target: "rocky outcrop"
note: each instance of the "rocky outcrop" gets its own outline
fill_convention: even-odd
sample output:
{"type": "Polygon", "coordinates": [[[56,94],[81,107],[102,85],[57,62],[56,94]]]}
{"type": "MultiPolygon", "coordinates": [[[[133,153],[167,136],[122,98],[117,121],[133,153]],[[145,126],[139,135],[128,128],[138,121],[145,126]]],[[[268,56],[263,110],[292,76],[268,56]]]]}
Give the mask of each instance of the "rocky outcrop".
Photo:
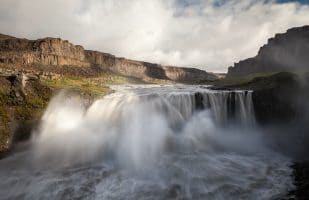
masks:
{"type": "Polygon", "coordinates": [[[30,75],[22,73],[18,73],[7,75],[1,73],[0,78],[0,157],[11,149],[12,144],[16,141],[24,140],[29,138],[32,129],[38,121],[43,110],[47,104],[51,96],[52,92],[50,88],[42,84],[39,79],[35,76],[30,75]]]}
{"type": "Polygon", "coordinates": [[[252,98],[256,118],[258,123],[263,126],[265,125],[286,124],[284,125],[309,119],[305,114],[309,114],[309,110],[306,105],[309,99],[309,95],[307,91],[309,91],[309,73],[300,75],[288,72],[281,72],[272,75],[257,77],[245,82],[233,84],[228,84],[218,85],[211,88],[222,90],[249,90],[253,91],[252,98]]]}
{"type": "Polygon", "coordinates": [[[184,68],[174,67],[168,66],[170,67],[163,67],[165,74],[170,80],[177,81],[185,82],[188,81],[190,82],[195,81],[203,81],[208,80],[212,81],[218,78],[216,75],[207,73],[205,71],[194,68],[184,68]]]}
{"type": "Polygon", "coordinates": [[[93,66],[99,67],[104,69],[108,69],[115,65],[116,59],[116,57],[110,54],[106,53],[104,53],[96,51],[87,50],[85,51],[84,52],[86,61],[92,65],[93,66]]]}
{"type": "Polygon", "coordinates": [[[32,40],[22,39],[10,37],[0,37],[0,63],[22,65],[38,64],[45,65],[63,65],[86,66],[90,66],[85,60],[84,50],[83,47],[74,45],[64,40],[52,38],[48,38],[36,40],[32,40]]]}
{"type": "Polygon", "coordinates": [[[204,80],[212,80],[216,79],[216,76],[201,70],[189,68],[169,67],[151,63],[131,60],[116,57],[110,54],[95,51],[85,50],[82,46],[74,45],[67,41],[57,38],[47,38],[36,40],[31,40],[16,38],[4,35],[0,35],[0,63],[27,66],[31,65],[54,66],[75,66],[86,68],[94,67],[113,72],[125,76],[143,79],[147,78],[166,79],[174,81],[187,82],[196,82],[204,80]]]}
{"type": "Polygon", "coordinates": [[[280,34],[276,34],[274,38],[269,39],[267,44],[260,48],[257,56],[241,61],[228,69],[228,77],[243,77],[252,74],[268,73],[281,72],[305,72],[309,71],[309,26],[305,26],[303,27],[289,29],[286,33],[280,34]]]}
{"type": "Polygon", "coordinates": [[[294,123],[303,113],[300,112],[303,106],[298,100],[302,98],[301,95],[302,91],[306,91],[299,83],[297,75],[285,72],[280,73],[276,74],[269,77],[264,77],[256,78],[247,86],[254,90],[252,97],[256,118],[258,122],[262,125],[267,125],[282,124],[286,125],[294,123]]]}

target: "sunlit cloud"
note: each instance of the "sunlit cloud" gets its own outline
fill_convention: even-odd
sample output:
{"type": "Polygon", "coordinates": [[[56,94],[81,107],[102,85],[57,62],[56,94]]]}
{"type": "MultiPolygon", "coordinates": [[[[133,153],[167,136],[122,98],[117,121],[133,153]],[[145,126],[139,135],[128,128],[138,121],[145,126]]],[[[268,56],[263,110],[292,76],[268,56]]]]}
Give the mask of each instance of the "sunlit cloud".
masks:
{"type": "Polygon", "coordinates": [[[242,59],[256,55],[259,47],[266,43],[268,38],[279,32],[285,32],[288,28],[305,25],[309,20],[309,6],[295,2],[279,3],[275,1],[253,0],[196,0],[192,1],[186,0],[99,0],[27,0],[2,0],[0,4],[0,32],[20,37],[25,37],[33,39],[49,36],[67,39],[76,44],[82,45],[86,48],[98,50],[133,59],[144,60],[169,65],[196,67],[209,71],[224,72],[234,63],[242,59]]]}

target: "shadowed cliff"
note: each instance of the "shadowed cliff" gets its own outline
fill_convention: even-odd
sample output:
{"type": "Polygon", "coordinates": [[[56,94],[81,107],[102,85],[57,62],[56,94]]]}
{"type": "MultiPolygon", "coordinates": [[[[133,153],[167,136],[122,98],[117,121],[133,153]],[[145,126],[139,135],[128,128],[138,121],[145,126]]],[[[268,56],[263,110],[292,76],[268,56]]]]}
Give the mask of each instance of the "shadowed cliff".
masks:
{"type": "Polygon", "coordinates": [[[234,66],[229,68],[228,73],[228,77],[242,77],[255,74],[261,74],[279,72],[293,72],[297,73],[302,72],[309,72],[309,26],[304,26],[302,27],[294,28],[290,29],[285,33],[280,34],[276,34],[274,38],[270,38],[267,44],[260,48],[257,56],[238,62],[234,66]]]}

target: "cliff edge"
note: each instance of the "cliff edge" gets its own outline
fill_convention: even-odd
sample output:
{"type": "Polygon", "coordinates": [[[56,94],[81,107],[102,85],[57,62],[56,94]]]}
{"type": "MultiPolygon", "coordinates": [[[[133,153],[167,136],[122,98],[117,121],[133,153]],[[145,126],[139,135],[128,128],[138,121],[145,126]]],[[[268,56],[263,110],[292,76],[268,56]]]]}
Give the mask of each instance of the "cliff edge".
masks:
{"type": "Polygon", "coordinates": [[[124,76],[142,79],[149,78],[162,79],[180,82],[197,82],[203,80],[212,80],[217,79],[215,75],[198,69],[178,67],[170,67],[157,64],[120,58],[110,54],[96,51],[86,50],[81,45],[75,45],[66,40],[63,40],[59,38],[46,38],[35,40],[22,39],[0,34],[0,64],[6,64],[22,66],[25,68],[32,65],[49,66],[71,66],[85,68],[96,68],[101,70],[108,71],[124,76]]]}
{"type": "Polygon", "coordinates": [[[299,27],[290,29],[285,33],[280,34],[276,34],[274,38],[269,39],[267,44],[260,48],[257,56],[235,63],[233,67],[229,67],[228,72],[228,77],[242,77],[254,74],[260,74],[280,72],[292,72],[296,73],[301,72],[309,72],[309,26],[299,27]]]}

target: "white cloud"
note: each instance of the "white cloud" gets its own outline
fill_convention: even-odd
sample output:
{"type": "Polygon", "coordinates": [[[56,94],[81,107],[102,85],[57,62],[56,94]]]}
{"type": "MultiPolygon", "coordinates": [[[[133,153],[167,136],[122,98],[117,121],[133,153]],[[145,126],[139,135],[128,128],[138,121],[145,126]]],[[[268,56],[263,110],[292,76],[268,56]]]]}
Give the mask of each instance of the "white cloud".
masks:
{"type": "Polygon", "coordinates": [[[34,38],[50,36],[63,38],[84,46],[89,49],[93,49],[111,53],[120,56],[172,65],[199,67],[208,71],[226,71],[228,66],[242,59],[256,55],[258,48],[277,32],[283,32],[292,27],[304,25],[309,22],[309,7],[295,3],[280,4],[273,1],[255,0],[196,0],[192,1],[184,0],[73,0],[0,0],[0,32],[21,37],[34,38]]]}

